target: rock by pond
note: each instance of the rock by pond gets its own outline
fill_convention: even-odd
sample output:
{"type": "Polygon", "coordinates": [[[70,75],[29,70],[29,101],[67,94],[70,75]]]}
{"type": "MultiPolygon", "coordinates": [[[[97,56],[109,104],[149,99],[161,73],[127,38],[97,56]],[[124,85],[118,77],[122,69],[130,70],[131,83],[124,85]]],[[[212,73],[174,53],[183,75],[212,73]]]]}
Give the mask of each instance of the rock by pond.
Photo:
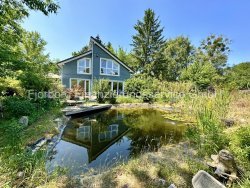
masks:
{"type": "Polygon", "coordinates": [[[219,151],[218,155],[211,155],[212,162],[208,162],[207,164],[212,167],[215,168],[215,172],[214,173],[220,177],[221,177],[227,180],[227,185],[230,187],[232,183],[233,182],[239,179],[239,175],[240,177],[243,173],[241,169],[237,166],[233,156],[228,150],[223,150],[219,151]]]}
{"type": "Polygon", "coordinates": [[[20,124],[26,127],[27,126],[28,126],[29,119],[28,116],[22,116],[19,120],[19,124],[20,124]]]}

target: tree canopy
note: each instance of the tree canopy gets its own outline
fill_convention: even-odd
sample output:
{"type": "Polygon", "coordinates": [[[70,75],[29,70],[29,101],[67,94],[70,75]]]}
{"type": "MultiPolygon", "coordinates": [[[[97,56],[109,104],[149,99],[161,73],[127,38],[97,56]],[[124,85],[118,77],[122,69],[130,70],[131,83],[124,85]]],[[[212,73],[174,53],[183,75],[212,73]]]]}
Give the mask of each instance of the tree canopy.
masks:
{"type": "Polygon", "coordinates": [[[161,56],[160,53],[162,52],[165,41],[163,35],[162,36],[163,28],[160,24],[159,17],[157,17],[152,9],[147,9],[145,12],[144,16],[142,21],[138,20],[136,25],[134,27],[135,31],[136,29],[136,34],[132,37],[133,55],[136,60],[136,62],[138,65],[138,71],[143,72],[141,73],[146,73],[149,75],[154,75],[153,71],[153,67],[160,63],[161,56]]]}
{"type": "Polygon", "coordinates": [[[245,62],[235,65],[227,71],[226,78],[227,76],[227,81],[230,87],[238,89],[249,89],[250,87],[250,62],[245,62]]]}
{"type": "Polygon", "coordinates": [[[163,53],[163,60],[161,64],[160,64],[156,67],[158,74],[158,78],[165,80],[171,81],[175,81],[179,78],[181,71],[189,65],[192,61],[192,57],[194,52],[194,48],[191,43],[188,37],[179,36],[175,38],[167,40],[164,46],[163,53]]]}
{"type": "MultiPolygon", "coordinates": [[[[44,69],[46,63],[46,70],[51,68],[47,65],[51,63],[50,62],[49,55],[44,52],[44,48],[47,43],[42,39],[39,33],[35,32],[28,32],[20,25],[23,19],[29,16],[29,11],[32,10],[40,11],[45,15],[52,13],[56,13],[60,7],[59,5],[52,0],[45,1],[41,0],[21,0],[23,1],[15,0],[2,0],[0,8],[0,74],[1,80],[8,80],[8,82],[2,82],[1,87],[1,92],[7,89],[11,86],[18,88],[17,84],[25,84],[22,76],[24,73],[27,79],[39,82],[36,86],[40,86],[46,82],[40,80],[45,78],[45,73],[44,69]],[[39,74],[36,78],[32,77],[31,74],[39,74]]],[[[30,82],[24,85],[29,86],[30,82]]]]}

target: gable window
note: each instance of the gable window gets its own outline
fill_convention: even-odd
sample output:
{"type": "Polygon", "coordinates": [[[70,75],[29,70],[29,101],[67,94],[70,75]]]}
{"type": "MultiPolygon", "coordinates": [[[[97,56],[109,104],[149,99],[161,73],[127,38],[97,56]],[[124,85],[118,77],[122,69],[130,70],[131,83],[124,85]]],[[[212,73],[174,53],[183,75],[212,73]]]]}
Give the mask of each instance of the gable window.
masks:
{"type": "Polygon", "coordinates": [[[100,63],[100,73],[101,75],[105,75],[118,76],[119,74],[119,64],[114,61],[110,59],[107,59],[101,58],[100,63]]]}
{"type": "Polygon", "coordinates": [[[77,74],[90,74],[91,70],[91,59],[89,58],[84,58],[77,61],[77,74]]]}

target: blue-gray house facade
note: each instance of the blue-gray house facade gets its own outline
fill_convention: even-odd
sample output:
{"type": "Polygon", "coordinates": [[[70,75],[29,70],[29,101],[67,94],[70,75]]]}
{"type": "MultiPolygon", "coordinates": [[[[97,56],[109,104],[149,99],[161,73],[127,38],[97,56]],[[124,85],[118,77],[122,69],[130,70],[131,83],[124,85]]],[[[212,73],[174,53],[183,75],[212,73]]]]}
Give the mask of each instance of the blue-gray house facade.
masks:
{"type": "Polygon", "coordinates": [[[119,94],[124,92],[124,84],[125,80],[129,79],[133,71],[128,66],[112,53],[103,45],[96,39],[90,36],[89,50],[84,53],[80,55],[69,58],[59,62],[58,64],[61,68],[61,73],[62,83],[65,88],[72,89],[77,86],[82,88],[82,89],[87,95],[92,92],[92,88],[93,86],[94,80],[98,80],[102,79],[109,80],[110,84],[110,90],[117,92],[119,94]]]}

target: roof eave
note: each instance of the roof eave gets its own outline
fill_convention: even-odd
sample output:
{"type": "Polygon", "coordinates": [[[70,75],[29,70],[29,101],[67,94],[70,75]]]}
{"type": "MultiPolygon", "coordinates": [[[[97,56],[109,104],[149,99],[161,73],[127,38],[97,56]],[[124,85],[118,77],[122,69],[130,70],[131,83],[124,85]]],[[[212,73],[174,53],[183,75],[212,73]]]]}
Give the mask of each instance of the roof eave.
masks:
{"type": "Polygon", "coordinates": [[[74,60],[76,60],[87,55],[92,53],[92,50],[88,50],[90,51],[86,51],[85,53],[75,56],[71,57],[61,61],[57,62],[57,65],[60,66],[64,65],[66,63],[70,62],[74,60]]]}

